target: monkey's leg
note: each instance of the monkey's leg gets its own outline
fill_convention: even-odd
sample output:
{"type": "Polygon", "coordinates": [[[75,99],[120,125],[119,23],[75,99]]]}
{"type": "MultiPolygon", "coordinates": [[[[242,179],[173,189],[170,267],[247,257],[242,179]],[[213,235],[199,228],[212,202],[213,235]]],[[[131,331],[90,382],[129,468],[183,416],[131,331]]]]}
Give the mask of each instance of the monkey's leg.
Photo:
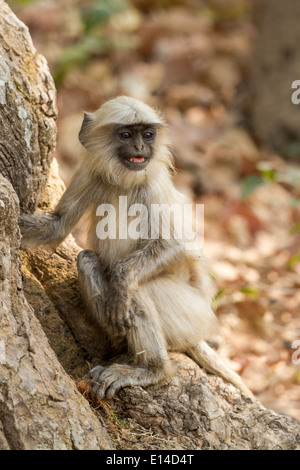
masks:
{"type": "Polygon", "coordinates": [[[165,337],[171,349],[185,353],[207,371],[219,376],[236,387],[244,393],[251,396],[252,395],[238,374],[231,369],[204,340],[209,338],[214,332],[216,325],[216,321],[212,312],[208,301],[194,288],[180,280],[168,277],[161,279],[152,281],[148,283],[147,287],[149,294],[153,299],[157,309],[165,337]]]}
{"type": "MultiPolygon", "coordinates": [[[[126,338],[129,351],[132,358],[132,364],[114,364],[104,367],[100,365],[91,370],[90,374],[93,382],[92,393],[97,400],[105,396],[112,397],[120,388],[131,385],[147,385],[158,382],[171,374],[171,365],[167,351],[165,339],[162,333],[157,314],[152,300],[147,297],[147,293],[141,289],[132,303],[133,323],[131,327],[126,330],[126,338]]],[[[96,322],[105,329],[113,343],[115,342],[115,329],[108,325],[105,306],[106,298],[109,293],[108,284],[105,277],[99,256],[94,251],[84,250],[78,255],[78,273],[82,292],[89,307],[89,313],[96,322]]]]}
{"type": "MultiPolygon", "coordinates": [[[[110,319],[108,316],[106,305],[110,294],[108,284],[104,270],[103,265],[99,256],[96,252],[89,250],[84,250],[78,254],[77,262],[79,282],[80,283],[81,291],[88,307],[88,312],[94,321],[99,325],[108,329],[114,329],[116,334],[116,328],[118,325],[112,325],[110,319]]],[[[129,311],[124,313],[122,319],[126,327],[131,326],[131,311],[129,311]]],[[[123,329],[118,327],[118,333],[121,337],[120,333],[125,334],[125,329],[123,325],[123,329]]]]}
{"type": "Polygon", "coordinates": [[[90,250],[84,250],[79,253],[77,261],[78,272],[78,276],[82,294],[88,306],[88,312],[95,322],[102,327],[104,327],[106,323],[105,308],[105,301],[107,293],[107,284],[98,254],[90,250]]]}
{"type": "Polygon", "coordinates": [[[143,386],[157,383],[162,380],[168,377],[172,374],[172,368],[170,359],[167,352],[165,339],[160,326],[154,306],[150,299],[144,299],[138,304],[136,299],[134,302],[135,309],[132,327],[128,329],[126,335],[129,351],[132,357],[132,364],[118,364],[116,363],[106,367],[98,366],[91,370],[90,375],[93,381],[92,394],[98,401],[105,397],[110,398],[120,389],[124,387],[138,385],[143,386]]]}
{"type": "Polygon", "coordinates": [[[192,346],[198,343],[202,339],[206,339],[210,337],[215,333],[217,326],[217,321],[213,312],[207,299],[203,298],[196,289],[189,285],[184,281],[169,275],[148,282],[145,287],[149,296],[153,301],[159,316],[159,320],[162,327],[163,333],[170,348],[180,352],[184,352],[188,346],[192,346]]]}

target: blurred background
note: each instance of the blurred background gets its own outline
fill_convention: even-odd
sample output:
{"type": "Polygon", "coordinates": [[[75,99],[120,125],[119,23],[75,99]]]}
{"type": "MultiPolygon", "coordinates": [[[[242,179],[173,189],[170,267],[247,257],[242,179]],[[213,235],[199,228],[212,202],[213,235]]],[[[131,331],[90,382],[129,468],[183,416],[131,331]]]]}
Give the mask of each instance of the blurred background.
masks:
{"type": "Polygon", "coordinates": [[[175,147],[177,174],[175,180],[179,190],[205,206],[205,232],[204,253],[209,259],[216,277],[217,291],[214,305],[221,324],[220,334],[214,340],[216,348],[225,356],[264,405],[300,420],[300,367],[292,357],[300,359],[300,290],[300,105],[292,103],[292,83],[300,77],[300,1],[294,0],[156,0],[8,0],[9,4],[18,17],[28,26],[36,49],[46,57],[57,87],[59,112],[57,157],[62,179],[68,184],[80,157],[81,149],[77,138],[84,112],[96,110],[104,101],[120,94],[128,94],[160,108],[166,117],[175,147]]]}

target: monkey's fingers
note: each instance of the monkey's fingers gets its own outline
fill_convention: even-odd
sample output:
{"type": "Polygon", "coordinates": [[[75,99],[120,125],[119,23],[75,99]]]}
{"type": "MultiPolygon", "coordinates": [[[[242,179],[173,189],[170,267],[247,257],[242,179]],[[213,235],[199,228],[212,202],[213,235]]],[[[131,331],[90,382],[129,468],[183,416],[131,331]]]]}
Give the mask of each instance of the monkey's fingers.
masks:
{"type": "Polygon", "coordinates": [[[89,375],[91,379],[91,385],[92,383],[91,392],[91,397],[98,401],[103,394],[104,396],[105,388],[102,392],[103,384],[101,379],[101,375],[104,369],[104,367],[99,365],[90,370],[89,375]]]}
{"type": "Polygon", "coordinates": [[[130,373],[132,369],[119,364],[114,364],[106,367],[98,366],[91,370],[89,374],[93,377],[94,386],[91,391],[92,396],[96,401],[101,400],[104,398],[112,398],[119,389],[131,383],[131,378],[130,373]]]}
{"type": "Polygon", "coordinates": [[[130,317],[129,312],[128,310],[125,310],[122,315],[118,315],[116,321],[116,327],[119,333],[119,334],[124,335],[126,334],[126,330],[132,327],[132,321],[130,317]]]}
{"type": "Polygon", "coordinates": [[[98,384],[99,383],[101,374],[105,367],[98,365],[89,371],[89,376],[91,377],[92,381],[92,383],[94,383],[98,384]]]}
{"type": "Polygon", "coordinates": [[[125,325],[123,320],[123,316],[120,312],[120,310],[116,307],[118,306],[115,306],[109,309],[109,325],[114,329],[115,329],[117,334],[123,336],[125,336],[126,332],[125,325]]]}
{"type": "Polygon", "coordinates": [[[110,299],[107,304],[105,310],[105,320],[106,324],[116,330],[119,335],[123,336],[126,334],[126,330],[132,326],[132,315],[130,312],[130,308],[123,302],[118,302],[110,299]]]}
{"type": "Polygon", "coordinates": [[[117,304],[111,301],[110,301],[106,304],[105,311],[105,320],[106,324],[114,328],[118,327],[117,326],[117,312],[118,312],[117,308],[117,304]]]}
{"type": "Polygon", "coordinates": [[[129,315],[131,323],[131,325],[132,325],[134,317],[135,317],[135,307],[132,305],[129,310],[129,315]]]}
{"type": "Polygon", "coordinates": [[[131,311],[133,309],[129,308],[131,309],[126,310],[123,315],[123,320],[125,328],[131,328],[132,326],[133,315],[131,311]]]}
{"type": "Polygon", "coordinates": [[[107,325],[111,325],[110,318],[110,309],[108,305],[105,305],[103,313],[104,323],[107,325]]]}

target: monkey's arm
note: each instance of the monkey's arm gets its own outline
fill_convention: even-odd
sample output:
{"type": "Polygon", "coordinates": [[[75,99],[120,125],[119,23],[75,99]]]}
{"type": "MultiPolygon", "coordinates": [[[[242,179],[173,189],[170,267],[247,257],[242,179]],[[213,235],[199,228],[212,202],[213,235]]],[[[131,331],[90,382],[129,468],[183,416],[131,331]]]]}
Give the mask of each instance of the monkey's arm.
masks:
{"type": "Polygon", "coordinates": [[[21,247],[28,247],[26,246],[34,247],[40,245],[56,246],[63,241],[77,223],[81,217],[88,208],[91,202],[91,193],[93,193],[92,185],[87,183],[82,170],[78,169],[71,182],[52,214],[48,215],[40,214],[21,214],[20,219],[20,227],[22,236],[21,247]]]}
{"type": "Polygon", "coordinates": [[[131,304],[132,297],[139,284],[144,282],[156,276],[166,268],[176,257],[180,257],[184,252],[184,245],[178,240],[172,239],[168,240],[158,239],[156,240],[148,240],[142,243],[141,247],[127,257],[118,261],[112,270],[109,276],[109,290],[110,294],[107,303],[107,310],[106,314],[110,321],[111,325],[117,328],[120,332],[124,332],[126,327],[130,327],[132,318],[134,313],[131,304]]]}
{"type": "Polygon", "coordinates": [[[134,252],[124,259],[118,261],[112,271],[111,277],[113,282],[119,278],[125,278],[129,286],[133,287],[152,278],[154,276],[156,276],[162,271],[176,258],[183,254],[185,249],[184,245],[181,241],[171,238],[166,240],[162,239],[149,240],[142,242],[140,247],[134,252]]]}

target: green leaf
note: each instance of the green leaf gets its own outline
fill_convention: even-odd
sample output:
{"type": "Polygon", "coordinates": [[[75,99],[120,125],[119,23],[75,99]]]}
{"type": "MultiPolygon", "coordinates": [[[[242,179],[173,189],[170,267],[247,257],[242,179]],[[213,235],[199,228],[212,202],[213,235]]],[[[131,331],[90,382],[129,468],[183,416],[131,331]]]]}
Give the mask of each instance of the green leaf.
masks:
{"type": "Polygon", "coordinates": [[[85,10],[85,12],[83,15],[86,31],[88,32],[92,30],[99,25],[103,24],[108,22],[111,16],[115,14],[124,12],[128,8],[128,4],[127,0],[93,0],[89,8],[85,10]]]}
{"type": "Polygon", "coordinates": [[[260,290],[255,287],[250,285],[247,285],[240,289],[241,292],[245,294],[249,295],[255,298],[257,298],[258,297],[260,292],[258,291],[260,290]]]}
{"type": "Polygon", "coordinates": [[[270,181],[274,181],[276,180],[277,172],[272,166],[272,163],[266,161],[262,161],[257,164],[257,168],[260,172],[266,179],[270,181]]]}
{"type": "Polygon", "coordinates": [[[293,379],[294,383],[299,384],[300,382],[300,370],[296,371],[293,377],[293,379]]]}
{"type": "Polygon", "coordinates": [[[242,201],[244,199],[260,186],[267,184],[261,175],[250,175],[246,177],[245,177],[242,183],[241,193],[241,197],[242,201]]]}
{"type": "Polygon", "coordinates": [[[224,292],[225,292],[223,288],[219,288],[212,301],[213,310],[214,309],[218,308],[219,302],[221,298],[224,294],[224,292]]]}
{"type": "Polygon", "coordinates": [[[300,232],[300,222],[298,223],[297,223],[291,228],[290,233],[293,234],[300,232]]]}
{"type": "Polygon", "coordinates": [[[54,79],[57,84],[61,82],[70,69],[78,65],[82,66],[86,64],[92,54],[101,52],[104,50],[108,49],[109,45],[103,37],[91,36],[86,36],[83,40],[74,45],[66,47],[62,50],[56,65],[56,70],[54,74],[54,79]]]}
{"type": "MultiPolygon", "coordinates": [[[[292,198],[290,202],[291,207],[297,207],[300,203],[300,199],[296,197],[294,198],[292,198]]],[[[298,224],[299,225],[300,227],[300,224],[298,224]]]]}
{"type": "Polygon", "coordinates": [[[26,5],[37,2],[37,0],[11,0],[13,1],[7,3],[10,3],[18,5],[26,5]]]}
{"type": "Polygon", "coordinates": [[[297,253],[291,257],[288,263],[289,267],[293,267],[294,266],[299,262],[300,262],[300,252],[297,253]]]}

